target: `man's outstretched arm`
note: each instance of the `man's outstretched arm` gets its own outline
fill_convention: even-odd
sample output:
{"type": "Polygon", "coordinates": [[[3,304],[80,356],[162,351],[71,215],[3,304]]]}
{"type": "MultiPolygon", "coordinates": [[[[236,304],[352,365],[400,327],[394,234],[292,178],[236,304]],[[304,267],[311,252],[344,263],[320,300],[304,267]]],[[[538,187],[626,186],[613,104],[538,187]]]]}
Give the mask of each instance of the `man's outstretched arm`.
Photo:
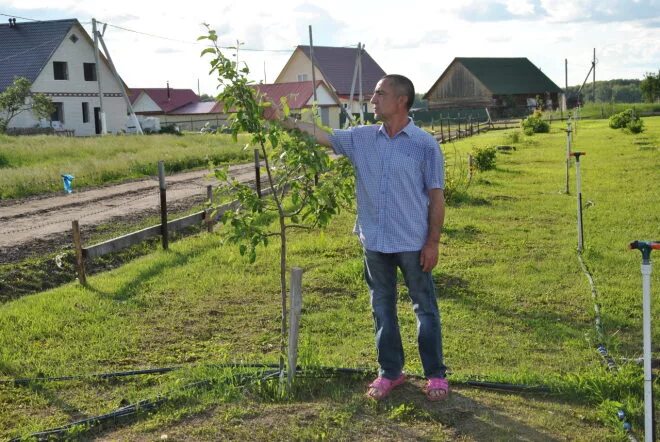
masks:
{"type": "Polygon", "coordinates": [[[328,147],[332,147],[329,135],[326,131],[322,129],[315,124],[314,123],[304,122],[290,118],[286,118],[281,121],[282,126],[288,129],[297,129],[308,134],[316,139],[317,143],[324,146],[328,147]]]}

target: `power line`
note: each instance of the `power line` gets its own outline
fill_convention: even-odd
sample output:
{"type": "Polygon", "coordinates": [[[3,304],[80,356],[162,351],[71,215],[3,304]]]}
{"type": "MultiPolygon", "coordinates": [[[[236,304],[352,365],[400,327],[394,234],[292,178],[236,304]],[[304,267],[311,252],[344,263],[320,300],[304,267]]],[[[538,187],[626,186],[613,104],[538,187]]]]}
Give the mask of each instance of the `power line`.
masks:
{"type": "MultiPolygon", "coordinates": [[[[186,41],[162,36],[150,33],[135,30],[99,21],[97,23],[102,23],[108,26],[125,31],[147,36],[151,37],[185,44],[198,45],[202,45],[209,46],[201,42],[195,41],[186,41]]],[[[264,49],[248,48],[240,47],[239,49],[242,51],[265,52],[291,52],[291,49],[264,49]]],[[[236,47],[219,47],[222,49],[236,49],[236,47]]]]}
{"type": "Polygon", "coordinates": [[[22,17],[15,15],[11,14],[0,13],[1,16],[4,16],[14,18],[18,18],[24,20],[33,21],[37,22],[42,20],[33,19],[31,18],[22,17]]]}

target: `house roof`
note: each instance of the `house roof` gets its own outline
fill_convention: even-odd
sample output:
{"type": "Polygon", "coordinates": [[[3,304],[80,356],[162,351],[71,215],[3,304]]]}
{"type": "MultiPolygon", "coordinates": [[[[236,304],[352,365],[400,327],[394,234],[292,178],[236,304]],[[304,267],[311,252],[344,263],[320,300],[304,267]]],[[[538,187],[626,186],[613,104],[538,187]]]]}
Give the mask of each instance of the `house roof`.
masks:
{"type": "MultiPolygon", "coordinates": [[[[307,104],[313,96],[314,90],[312,81],[305,81],[303,82],[295,82],[268,84],[260,84],[254,85],[258,92],[268,97],[274,103],[279,104],[281,97],[286,97],[288,105],[292,109],[299,109],[307,106],[307,104]]],[[[317,88],[325,83],[321,80],[316,80],[316,86],[317,88]]]]}
{"type": "MultiPolygon", "coordinates": [[[[313,51],[316,66],[323,74],[326,80],[335,90],[338,95],[350,95],[354,70],[357,54],[357,48],[314,46],[313,51]]],[[[362,82],[363,94],[370,95],[373,91],[377,83],[386,73],[365,50],[362,54],[362,82]]],[[[310,46],[299,45],[296,49],[301,51],[309,58],[310,56],[310,46]]],[[[359,91],[356,83],[355,94],[359,91]]]]}
{"type": "Polygon", "coordinates": [[[223,113],[223,104],[215,101],[209,102],[198,102],[189,104],[170,112],[170,114],[183,115],[208,114],[215,113],[223,113]]]}
{"type": "Polygon", "coordinates": [[[514,58],[474,58],[456,57],[430,89],[425,96],[426,99],[430,91],[434,89],[448,71],[450,67],[456,63],[460,63],[478,79],[492,94],[501,95],[509,95],[550,92],[559,93],[563,91],[526,57],[514,58]]]}
{"type": "Polygon", "coordinates": [[[0,91],[6,89],[13,81],[16,76],[26,77],[30,82],[34,82],[52,55],[70,30],[72,26],[81,24],[75,19],[28,22],[18,22],[12,27],[8,24],[0,24],[0,75],[0,91]]]}
{"type": "Polygon", "coordinates": [[[175,110],[187,105],[199,102],[199,97],[190,89],[158,88],[131,88],[128,93],[131,104],[134,104],[139,97],[141,93],[145,93],[162,109],[163,113],[170,113],[175,110]]]}

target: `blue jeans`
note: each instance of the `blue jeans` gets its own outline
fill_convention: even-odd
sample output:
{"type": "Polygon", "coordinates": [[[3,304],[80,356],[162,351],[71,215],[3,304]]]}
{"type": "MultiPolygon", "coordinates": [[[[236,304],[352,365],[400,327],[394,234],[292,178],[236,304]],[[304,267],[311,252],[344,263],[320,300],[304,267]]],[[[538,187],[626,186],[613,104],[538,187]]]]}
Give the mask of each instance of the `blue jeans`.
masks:
{"type": "Polygon", "coordinates": [[[380,375],[389,379],[396,379],[402,372],[404,365],[404,353],[400,333],[397,312],[397,268],[401,268],[413,306],[413,310],[417,318],[417,335],[419,351],[425,377],[445,377],[446,367],[443,362],[441,324],[439,311],[431,272],[423,272],[419,261],[421,252],[382,253],[364,249],[365,277],[371,296],[371,304],[375,327],[375,336],[380,375]]]}

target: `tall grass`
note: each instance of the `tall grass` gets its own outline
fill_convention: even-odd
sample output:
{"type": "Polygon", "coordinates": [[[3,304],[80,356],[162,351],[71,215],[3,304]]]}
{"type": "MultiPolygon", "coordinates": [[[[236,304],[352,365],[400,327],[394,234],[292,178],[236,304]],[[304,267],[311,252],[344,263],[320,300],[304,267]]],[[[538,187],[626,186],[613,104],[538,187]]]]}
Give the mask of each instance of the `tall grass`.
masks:
{"type": "Polygon", "coordinates": [[[252,152],[242,150],[247,138],[240,137],[237,143],[232,142],[230,135],[188,134],[183,136],[165,135],[139,136],[114,136],[87,138],[70,138],[47,136],[21,136],[17,137],[0,135],[0,199],[18,198],[42,193],[62,191],[61,174],[74,174],[74,188],[81,188],[118,182],[157,174],[157,161],[164,160],[167,173],[206,167],[210,160],[217,164],[243,162],[252,158],[252,152]]]}

